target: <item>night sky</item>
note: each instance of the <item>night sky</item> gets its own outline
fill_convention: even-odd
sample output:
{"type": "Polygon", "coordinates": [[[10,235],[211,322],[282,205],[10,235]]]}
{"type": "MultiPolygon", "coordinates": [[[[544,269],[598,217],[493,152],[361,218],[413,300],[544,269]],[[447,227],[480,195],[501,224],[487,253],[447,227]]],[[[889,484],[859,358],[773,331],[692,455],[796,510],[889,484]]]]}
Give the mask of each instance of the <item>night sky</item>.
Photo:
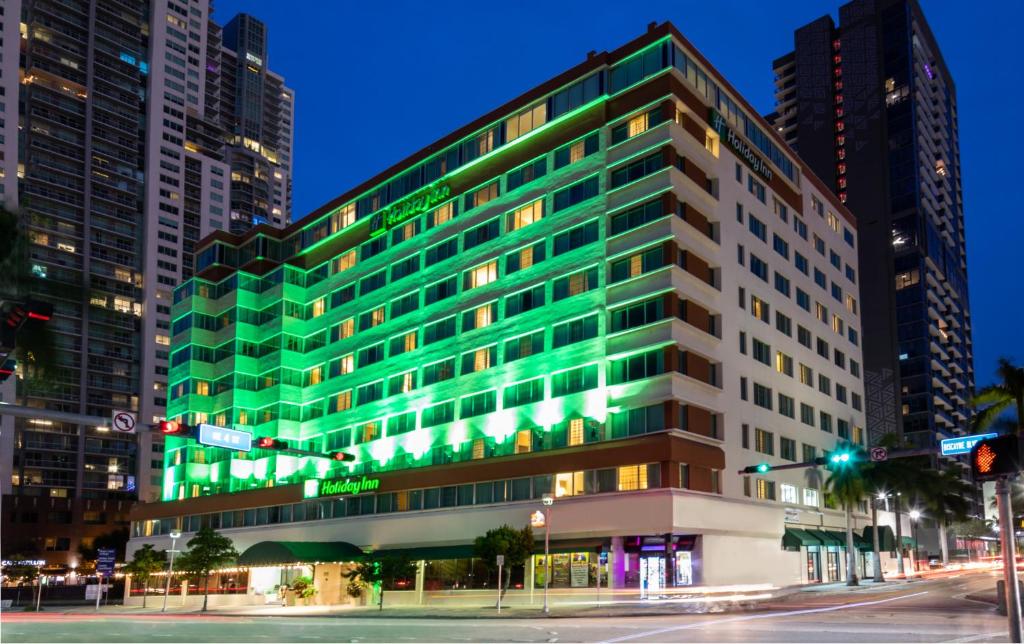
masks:
{"type": "MultiPolygon", "coordinates": [[[[840,2],[727,0],[619,2],[553,0],[546,2],[391,2],[244,0],[216,0],[215,19],[222,24],[243,10],[267,22],[270,42],[269,65],[295,90],[294,215],[296,219],[442,136],[584,60],[588,50],[611,50],[644,32],[649,22],[671,20],[760,112],[773,110],[772,60],[792,49],[792,30],[830,11],[837,20],[840,2]]],[[[1002,355],[1024,362],[1024,345],[1015,331],[1024,315],[1021,256],[1024,251],[1024,218],[1018,194],[1022,179],[1010,170],[1020,167],[1022,140],[1016,119],[1024,112],[1017,31],[1024,22],[1024,3],[1019,1],[982,3],[952,0],[920,0],[957,85],[977,387],[992,382],[996,358],[1002,355]]]]}

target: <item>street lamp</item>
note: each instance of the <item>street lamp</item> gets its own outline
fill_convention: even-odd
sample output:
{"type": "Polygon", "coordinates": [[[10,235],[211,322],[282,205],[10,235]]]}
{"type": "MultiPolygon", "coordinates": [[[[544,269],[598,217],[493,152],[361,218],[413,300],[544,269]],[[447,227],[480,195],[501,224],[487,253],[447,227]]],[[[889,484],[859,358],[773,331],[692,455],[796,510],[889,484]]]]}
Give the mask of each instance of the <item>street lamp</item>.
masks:
{"type": "Polygon", "coordinates": [[[916,528],[918,520],[921,518],[922,514],[918,509],[913,509],[907,514],[911,520],[912,536],[914,543],[913,549],[914,557],[913,556],[915,570],[920,570],[918,544],[916,537],[916,528]]]}
{"type": "Polygon", "coordinates": [[[549,614],[548,593],[551,569],[549,549],[551,515],[554,498],[551,494],[544,494],[542,497],[542,502],[545,507],[545,569],[544,586],[543,609],[543,614],[549,614]]]}
{"type": "Polygon", "coordinates": [[[170,555],[169,567],[168,571],[164,597],[161,612],[166,612],[167,604],[173,572],[174,554],[178,552],[175,548],[177,539],[181,537],[181,532],[176,530],[170,532],[169,535],[172,541],[171,548],[169,551],[170,555]]]}

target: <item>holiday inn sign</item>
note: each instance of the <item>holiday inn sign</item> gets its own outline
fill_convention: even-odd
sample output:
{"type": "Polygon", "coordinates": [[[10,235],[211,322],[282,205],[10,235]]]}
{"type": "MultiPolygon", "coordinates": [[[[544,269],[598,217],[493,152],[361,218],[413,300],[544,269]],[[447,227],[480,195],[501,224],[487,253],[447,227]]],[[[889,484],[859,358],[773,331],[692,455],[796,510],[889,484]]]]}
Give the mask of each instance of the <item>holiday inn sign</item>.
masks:
{"type": "Polygon", "coordinates": [[[723,115],[714,108],[709,108],[709,119],[712,129],[718,133],[722,142],[728,143],[729,147],[760,177],[769,182],[773,179],[774,173],[765,159],[755,153],[754,148],[738,136],[736,132],[731,128],[723,115]]]}
{"type": "Polygon", "coordinates": [[[307,479],[304,483],[304,498],[310,498],[334,496],[357,495],[364,492],[377,490],[380,486],[380,479],[363,477],[350,477],[330,479],[307,479]]]}

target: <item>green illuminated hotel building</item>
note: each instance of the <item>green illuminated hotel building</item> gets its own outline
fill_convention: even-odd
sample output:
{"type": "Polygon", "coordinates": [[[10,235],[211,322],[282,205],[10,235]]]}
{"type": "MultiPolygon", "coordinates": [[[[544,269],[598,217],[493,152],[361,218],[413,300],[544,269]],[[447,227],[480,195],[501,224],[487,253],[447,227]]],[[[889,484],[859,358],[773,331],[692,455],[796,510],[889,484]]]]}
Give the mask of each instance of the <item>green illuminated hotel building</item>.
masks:
{"type": "MultiPolygon", "coordinates": [[[[134,511],[132,549],[210,524],[233,539],[242,556],[238,568],[224,572],[218,588],[258,602],[303,565],[314,574],[322,603],[350,602],[337,573],[362,551],[408,554],[419,570],[397,595],[409,602],[430,602],[432,592],[493,587],[493,574],[471,555],[473,538],[501,524],[523,526],[551,494],[552,588],[595,588],[598,573],[614,589],[754,583],[781,584],[837,579],[843,570],[842,516],[804,469],[737,476],[747,464],[802,462],[864,437],[855,227],[851,215],[729,84],[670,24],[661,24],[615,51],[589,55],[585,61],[409,157],[281,231],[261,226],[239,237],[218,231],[199,244],[196,276],[175,290],[167,415],[192,427],[203,423],[276,439],[308,455],[254,447],[249,453],[168,437],[162,501],[134,511]],[[348,453],[354,460],[331,460],[332,452],[348,453]]],[[[544,576],[543,556],[514,571],[520,601],[531,601],[544,576]]],[[[857,554],[862,574],[873,566],[869,552],[857,554]]]]}

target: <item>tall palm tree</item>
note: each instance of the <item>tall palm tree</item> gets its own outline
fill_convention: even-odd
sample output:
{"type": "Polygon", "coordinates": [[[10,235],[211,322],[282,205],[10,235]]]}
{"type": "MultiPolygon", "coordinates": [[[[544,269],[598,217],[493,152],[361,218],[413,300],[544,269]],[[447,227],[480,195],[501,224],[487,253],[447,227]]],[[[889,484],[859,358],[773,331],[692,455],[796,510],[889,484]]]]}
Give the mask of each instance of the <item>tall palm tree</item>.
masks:
{"type": "Polygon", "coordinates": [[[1018,435],[1024,434],[1024,367],[1016,366],[1005,357],[998,360],[997,374],[1001,382],[984,388],[974,396],[971,403],[977,409],[972,421],[972,427],[976,432],[988,428],[995,424],[1000,415],[1011,406],[1015,406],[1016,416],[1016,431],[1018,435]]]}
{"type": "Polygon", "coordinates": [[[847,586],[854,586],[859,585],[858,577],[856,573],[856,551],[854,546],[852,520],[852,512],[853,506],[860,502],[866,494],[866,483],[862,469],[858,464],[867,462],[866,455],[861,447],[848,444],[844,444],[836,447],[836,452],[848,452],[851,456],[848,462],[830,465],[830,473],[825,483],[827,492],[844,506],[846,525],[847,573],[847,586]]]}

